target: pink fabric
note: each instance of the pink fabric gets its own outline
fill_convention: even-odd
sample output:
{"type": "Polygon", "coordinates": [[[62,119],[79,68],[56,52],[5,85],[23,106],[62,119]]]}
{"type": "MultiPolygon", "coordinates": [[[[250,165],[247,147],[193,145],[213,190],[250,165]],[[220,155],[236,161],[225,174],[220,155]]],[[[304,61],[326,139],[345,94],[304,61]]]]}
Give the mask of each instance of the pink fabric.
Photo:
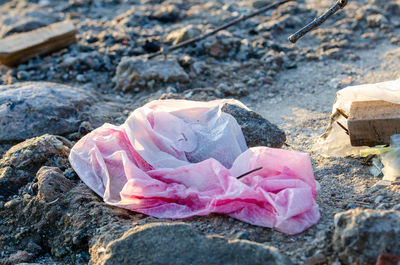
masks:
{"type": "Polygon", "coordinates": [[[239,102],[232,100],[221,100],[209,102],[198,102],[179,100],[167,100],[152,102],[134,111],[123,125],[117,126],[106,124],[81,139],[72,149],[69,157],[72,166],[83,181],[109,204],[160,218],[184,218],[196,215],[206,215],[212,213],[222,213],[254,225],[274,228],[288,234],[300,233],[317,222],[320,216],[315,200],[317,192],[310,159],[308,154],[264,147],[247,148],[242,131],[236,121],[231,115],[221,112],[222,105],[226,102],[246,107],[239,102]],[[238,180],[237,177],[258,167],[263,168],[238,180]]]}

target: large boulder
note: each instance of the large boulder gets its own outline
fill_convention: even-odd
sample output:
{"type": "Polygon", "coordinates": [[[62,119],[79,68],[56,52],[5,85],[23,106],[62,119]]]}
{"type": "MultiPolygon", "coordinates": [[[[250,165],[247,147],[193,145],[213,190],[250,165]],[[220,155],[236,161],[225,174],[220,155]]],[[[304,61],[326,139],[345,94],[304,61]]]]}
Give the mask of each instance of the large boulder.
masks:
{"type": "Polygon", "coordinates": [[[92,264],[122,265],[127,264],[140,264],[144,265],[167,264],[183,265],[190,264],[202,265],[219,264],[262,265],[288,265],[293,263],[288,258],[279,253],[276,248],[260,244],[242,240],[234,240],[230,241],[218,236],[205,236],[198,233],[189,225],[182,223],[152,223],[130,229],[121,237],[109,243],[105,249],[91,248],[92,260],[92,264]]]}
{"type": "Polygon", "coordinates": [[[62,135],[77,131],[81,122],[85,121],[89,121],[95,126],[101,125],[115,116],[120,116],[120,106],[107,102],[100,102],[97,95],[91,92],[81,89],[55,83],[43,82],[25,82],[9,85],[0,86],[0,125],[2,129],[0,131],[0,142],[5,141],[15,141],[24,140],[33,137],[42,135],[46,133],[58,135],[62,135]]]}
{"type": "Polygon", "coordinates": [[[275,147],[276,148],[281,147],[286,140],[286,136],[284,132],[277,127],[276,125],[271,123],[256,112],[249,110],[247,110],[237,105],[230,104],[226,104],[222,107],[222,111],[231,115],[236,119],[242,130],[248,147],[261,146],[275,147]]]}
{"type": "Polygon", "coordinates": [[[80,122],[80,116],[83,110],[95,102],[94,98],[92,94],[81,89],[59,84],[43,82],[29,82],[25,83],[18,83],[11,85],[0,86],[0,124],[2,128],[0,131],[0,141],[22,140],[47,133],[52,134],[64,134],[76,131],[80,122]]]}
{"type": "Polygon", "coordinates": [[[342,264],[362,265],[375,264],[379,255],[383,253],[388,253],[400,255],[400,211],[387,210],[353,209],[348,211],[339,213],[335,215],[334,220],[335,228],[333,238],[333,247],[339,258],[342,264]]]}

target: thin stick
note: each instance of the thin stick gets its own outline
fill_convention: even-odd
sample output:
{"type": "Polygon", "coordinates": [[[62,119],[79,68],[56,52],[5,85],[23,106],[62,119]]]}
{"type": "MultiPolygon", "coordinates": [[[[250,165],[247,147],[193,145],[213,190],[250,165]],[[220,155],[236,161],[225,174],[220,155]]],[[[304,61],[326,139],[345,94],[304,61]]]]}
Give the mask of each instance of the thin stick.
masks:
{"type": "Polygon", "coordinates": [[[237,179],[241,178],[250,174],[257,171],[262,169],[262,167],[257,167],[259,168],[256,168],[245,173],[237,177],[237,179]]]}
{"type": "Polygon", "coordinates": [[[345,131],[348,136],[349,134],[349,130],[343,125],[339,122],[337,121],[336,123],[345,131]]]}
{"type": "Polygon", "coordinates": [[[337,0],[336,4],[333,6],[321,16],[315,19],[300,30],[289,36],[288,40],[292,43],[296,43],[299,39],[312,30],[318,27],[339,10],[344,8],[347,4],[349,0],[337,0]]]}
{"type": "Polygon", "coordinates": [[[349,117],[342,109],[337,108],[336,111],[340,114],[346,119],[350,118],[349,117]]]}
{"type": "Polygon", "coordinates": [[[160,55],[165,55],[170,52],[186,46],[204,39],[214,34],[231,26],[238,24],[238,23],[258,15],[271,9],[273,9],[292,0],[285,0],[281,1],[276,2],[261,8],[254,12],[247,15],[243,15],[238,18],[219,27],[209,32],[183,42],[176,45],[170,47],[163,51],[160,51],[149,55],[148,58],[149,59],[153,58],[160,55]]]}

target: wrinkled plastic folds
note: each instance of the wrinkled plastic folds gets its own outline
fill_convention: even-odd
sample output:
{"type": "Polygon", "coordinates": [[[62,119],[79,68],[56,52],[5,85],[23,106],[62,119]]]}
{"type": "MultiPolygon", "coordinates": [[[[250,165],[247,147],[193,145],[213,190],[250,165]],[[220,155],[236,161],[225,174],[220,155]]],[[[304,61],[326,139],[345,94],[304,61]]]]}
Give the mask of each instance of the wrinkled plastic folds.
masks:
{"type": "Polygon", "coordinates": [[[181,100],[164,100],[151,102],[133,112],[122,126],[106,124],[82,138],[72,149],[69,158],[72,166],[83,181],[109,204],[159,218],[184,218],[196,215],[206,215],[212,213],[226,214],[232,217],[254,225],[275,228],[283,233],[293,234],[300,233],[317,222],[320,216],[315,200],[317,195],[316,184],[308,154],[264,147],[247,148],[242,131],[234,117],[221,111],[224,103],[236,104],[246,108],[242,103],[234,100],[220,100],[208,102],[197,102],[181,100]],[[237,177],[258,167],[263,168],[241,178],[237,177]]]}
{"type": "MultiPolygon", "coordinates": [[[[352,102],[357,101],[378,100],[382,100],[398,104],[400,104],[400,79],[396,80],[373,84],[367,84],[347,87],[337,92],[336,99],[332,109],[332,113],[335,113],[338,108],[343,110],[345,113],[349,113],[352,102]]],[[[330,131],[320,138],[314,147],[315,151],[325,156],[332,157],[341,157],[359,154],[360,150],[366,147],[351,147],[350,138],[340,126],[335,122],[337,121],[347,127],[347,121],[343,116],[339,116],[330,124],[330,131]]]]}

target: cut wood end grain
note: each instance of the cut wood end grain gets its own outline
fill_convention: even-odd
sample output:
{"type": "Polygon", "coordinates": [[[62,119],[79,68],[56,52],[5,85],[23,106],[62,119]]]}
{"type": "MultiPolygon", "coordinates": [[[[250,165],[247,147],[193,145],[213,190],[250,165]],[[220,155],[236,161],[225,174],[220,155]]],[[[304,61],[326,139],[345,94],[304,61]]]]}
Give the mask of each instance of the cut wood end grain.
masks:
{"type": "Polygon", "coordinates": [[[32,31],[13,35],[4,39],[0,40],[0,63],[11,66],[28,61],[28,60],[37,56],[44,55],[68,46],[76,41],[75,35],[77,31],[75,27],[71,21],[63,21],[32,31]]]}

